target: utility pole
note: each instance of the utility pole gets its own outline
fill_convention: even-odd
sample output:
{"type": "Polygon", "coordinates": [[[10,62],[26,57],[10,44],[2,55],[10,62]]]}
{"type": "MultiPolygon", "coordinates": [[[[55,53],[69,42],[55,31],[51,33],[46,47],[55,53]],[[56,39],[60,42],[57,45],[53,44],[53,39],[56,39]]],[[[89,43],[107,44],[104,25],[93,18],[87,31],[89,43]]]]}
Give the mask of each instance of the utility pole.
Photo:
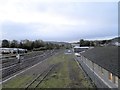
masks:
{"type": "Polygon", "coordinates": [[[19,49],[17,47],[17,56],[16,56],[18,60],[18,63],[20,63],[20,58],[19,49]]]}

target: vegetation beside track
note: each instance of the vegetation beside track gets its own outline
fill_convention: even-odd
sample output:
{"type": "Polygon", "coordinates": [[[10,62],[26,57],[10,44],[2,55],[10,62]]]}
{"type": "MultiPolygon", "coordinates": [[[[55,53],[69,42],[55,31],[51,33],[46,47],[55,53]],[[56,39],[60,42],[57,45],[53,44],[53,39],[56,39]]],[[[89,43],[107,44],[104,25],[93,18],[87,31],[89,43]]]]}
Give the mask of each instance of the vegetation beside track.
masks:
{"type": "MultiPolygon", "coordinates": [[[[60,64],[55,68],[53,69],[43,81],[39,84],[38,88],[94,88],[94,85],[91,84],[91,81],[86,78],[85,77],[82,70],[79,68],[76,62],[73,57],[75,56],[72,54],[66,54],[63,52],[60,53],[49,58],[48,59],[46,62],[47,63],[46,65],[60,64]]],[[[8,81],[3,85],[5,89],[6,88],[25,88],[25,86],[33,80],[34,77],[35,79],[35,75],[30,72],[32,74],[23,75],[20,77],[21,76],[17,76],[9,81],[8,81]]],[[[37,69],[36,72],[38,73],[37,69]]],[[[37,74],[36,75],[37,77],[37,74]]]]}
{"type": "Polygon", "coordinates": [[[50,74],[49,75],[39,86],[39,88],[92,88],[95,86],[91,84],[91,81],[86,78],[85,77],[82,71],[78,66],[76,62],[73,57],[75,56],[72,54],[65,54],[63,53],[55,57],[52,57],[51,60],[49,60],[51,64],[55,64],[60,63],[60,65],[50,74]]]}
{"type": "Polygon", "coordinates": [[[11,80],[6,82],[6,83],[3,84],[3,88],[23,88],[28,82],[33,80],[34,77],[30,75],[26,75],[22,76],[17,76],[16,78],[12,79],[11,80]]]}

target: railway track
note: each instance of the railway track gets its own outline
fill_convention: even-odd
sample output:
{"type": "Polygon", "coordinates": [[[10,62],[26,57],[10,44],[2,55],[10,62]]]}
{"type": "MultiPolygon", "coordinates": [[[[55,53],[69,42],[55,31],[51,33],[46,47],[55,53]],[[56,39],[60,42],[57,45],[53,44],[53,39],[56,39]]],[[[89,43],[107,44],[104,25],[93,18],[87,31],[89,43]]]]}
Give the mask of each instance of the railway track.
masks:
{"type": "MultiPolygon", "coordinates": [[[[2,64],[2,69],[9,67],[13,65],[17,65],[18,64],[18,60],[16,60],[18,59],[14,60],[14,62],[10,62],[2,64]]],[[[22,62],[20,63],[23,63],[29,60],[34,59],[38,57],[42,57],[44,55],[42,54],[32,57],[23,59],[21,59],[22,62]]]]}
{"type": "Polygon", "coordinates": [[[17,72],[23,70],[28,67],[33,66],[33,65],[46,59],[47,58],[48,58],[56,53],[56,51],[51,53],[49,52],[48,52],[44,54],[30,58],[28,59],[30,60],[26,59],[20,63],[15,64],[11,65],[7,65],[9,66],[1,69],[0,68],[0,72],[2,72],[2,78],[4,81],[4,78],[7,79],[4,77],[8,77],[17,72]]]}
{"type": "MultiPolygon", "coordinates": [[[[29,55],[29,57],[27,56],[23,56],[25,57],[21,59],[22,64],[23,63],[29,60],[34,59],[45,56],[47,53],[47,55],[51,52],[49,51],[45,51],[47,52],[38,53],[34,54],[33,52],[33,55],[29,55]]],[[[19,63],[17,62],[20,60],[16,59],[10,59],[12,60],[6,59],[8,60],[3,60],[2,63],[2,69],[5,69],[3,68],[11,66],[19,63]],[[5,64],[5,62],[6,62],[6,63],[5,64]]]]}
{"type": "MultiPolygon", "coordinates": [[[[40,52],[33,52],[25,54],[21,54],[19,55],[23,58],[20,59],[26,59],[34,57],[42,54],[48,51],[42,51],[40,52]]],[[[3,64],[11,62],[11,63],[16,61],[17,59],[15,55],[14,56],[12,59],[10,55],[10,57],[1,59],[2,61],[2,63],[0,63],[1,64],[3,64]]]]}
{"type": "Polygon", "coordinates": [[[52,70],[52,69],[56,67],[58,65],[52,65],[49,67],[44,71],[37,76],[32,82],[27,85],[26,84],[25,90],[33,89],[34,90],[37,88],[38,88],[38,87],[42,82],[49,74],[52,70]]]}

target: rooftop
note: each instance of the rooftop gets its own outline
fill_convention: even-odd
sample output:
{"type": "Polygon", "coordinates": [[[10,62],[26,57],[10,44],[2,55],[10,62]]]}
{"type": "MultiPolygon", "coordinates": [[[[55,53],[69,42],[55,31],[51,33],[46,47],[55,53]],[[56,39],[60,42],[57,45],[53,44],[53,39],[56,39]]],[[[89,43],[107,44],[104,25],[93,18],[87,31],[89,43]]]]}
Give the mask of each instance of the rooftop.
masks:
{"type": "Polygon", "coordinates": [[[119,76],[120,78],[120,74],[118,74],[118,70],[120,70],[120,68],[118,66],[118,59],[119,61],[118,56],[118,51],[119,47],[115,46],[112,46],[108,47],[96,47],[92,49],[87,50],[87,51],[82,53],[82,55],[90,60],[95,63],[107,70],[111,72],[115,75],[119,76]]]}

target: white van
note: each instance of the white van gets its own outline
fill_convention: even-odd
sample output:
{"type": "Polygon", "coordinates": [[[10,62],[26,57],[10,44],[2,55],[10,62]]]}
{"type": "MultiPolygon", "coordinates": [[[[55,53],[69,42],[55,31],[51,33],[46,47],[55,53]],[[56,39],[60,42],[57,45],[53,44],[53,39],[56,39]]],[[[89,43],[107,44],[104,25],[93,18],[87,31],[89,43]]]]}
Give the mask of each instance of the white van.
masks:
{"type": "Polygon", "coordinates": [[[75,53],[76,56],[80,57],[80,54],[79,53],[75,53]]]}

